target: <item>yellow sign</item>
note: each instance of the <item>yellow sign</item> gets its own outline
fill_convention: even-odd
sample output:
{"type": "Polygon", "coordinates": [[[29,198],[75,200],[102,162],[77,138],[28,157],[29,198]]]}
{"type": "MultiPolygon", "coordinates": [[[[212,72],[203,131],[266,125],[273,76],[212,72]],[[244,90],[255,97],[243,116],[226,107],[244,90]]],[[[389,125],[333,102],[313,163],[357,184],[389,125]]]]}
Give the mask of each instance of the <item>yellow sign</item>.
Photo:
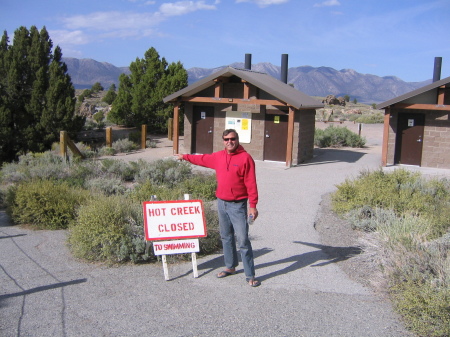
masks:
{"type": "Polygon", "coordinates": [[[279,124],[280,122],[280,116],[274,116],[274,122],[275,124],[279,124]]]}
{"type": "Polygon", "coordinates": [[[242,119],[242,124],[241,126],[242,130],[248,130],[248,126],[249,122],[248,124],[248,119],[242,119]]]}

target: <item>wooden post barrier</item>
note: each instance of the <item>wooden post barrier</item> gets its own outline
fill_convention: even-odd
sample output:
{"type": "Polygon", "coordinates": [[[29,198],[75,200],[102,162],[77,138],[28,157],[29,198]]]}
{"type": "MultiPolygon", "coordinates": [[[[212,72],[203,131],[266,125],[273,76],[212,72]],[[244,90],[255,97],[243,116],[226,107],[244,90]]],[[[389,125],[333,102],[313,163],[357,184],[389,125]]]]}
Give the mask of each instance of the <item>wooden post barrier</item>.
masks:
{"type": "Polygon", "coordinates": [[[111,147],[112,147],[112,127],[107,127],[106,130],[106,146],[111,147]]]}
{"type": "Polygon", "coordinates": [[[141,128],[141,149],[145,149],[146,147],[147,131],[147,125],[145,124],[143,124],[141,128]]]}
{"type": "Polygon", "coordinates": [[[67,158],[67,146],[71,150],[73,154],[82,158],[84,158],[84,156],[76,146],[70,138],[67,132],[65,131],[60,131],[60,153],[66,160],[67,158]]]}

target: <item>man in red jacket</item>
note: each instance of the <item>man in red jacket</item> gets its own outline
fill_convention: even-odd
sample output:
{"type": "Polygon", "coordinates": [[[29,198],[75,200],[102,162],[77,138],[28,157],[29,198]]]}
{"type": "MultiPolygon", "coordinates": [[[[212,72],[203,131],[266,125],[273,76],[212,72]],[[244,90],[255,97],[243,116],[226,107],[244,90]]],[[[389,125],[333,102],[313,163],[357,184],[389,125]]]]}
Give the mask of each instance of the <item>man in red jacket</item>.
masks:
{"type": "Polygon", "coordinates": [[[223,133],[224,150],[208,154],[199,155],[177,154],[178,160],[186,160],[193,164],[213,169],[216,171],[217,186],[216,195],[218,199],[218,210],[220,230],[226,268],[216,276],[220,278],[235,274],[238,261],[235,238],[236,234],[247,282],[253,287],[259,286],[260,282],[255,277],[255,272],[252,246],[248,236],[248,215],[254,220],[259,216],[256,206],[258,201],[258,194],[255,171],[255,164],[253,159],[239,143],[238,133],[233,129],[227,129],[223,133]],[[250,205],[247,211],[247,201],[250,205]]]}

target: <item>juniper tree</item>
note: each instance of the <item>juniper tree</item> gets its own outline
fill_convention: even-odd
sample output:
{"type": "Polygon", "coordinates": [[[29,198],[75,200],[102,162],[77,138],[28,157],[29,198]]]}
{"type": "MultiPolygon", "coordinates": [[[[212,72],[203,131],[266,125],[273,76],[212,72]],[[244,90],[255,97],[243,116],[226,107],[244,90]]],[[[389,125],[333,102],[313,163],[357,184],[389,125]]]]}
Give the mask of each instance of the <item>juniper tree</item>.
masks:
{"type": "Polygon", "coordinates": [[[119,79],[119,88],[116,99],[113,104],[112,109],[108,116],[109,120],[115,123],[130,126],[138,126],[142,124],[147,124],[152,131],[167,131],[167,119],[173,114],[173,108],[162,101],[164,97],[187,86],[187,73],[180,62],[168,64],[164,57],[162,60],[154,47],[146,51],[143,59],[138,59],[130,64],[130,75],[122,74],[119,79]]]}
{"type": "Polygon", "coordinates": [[[114,83],[109,87],[109,88],[107,93],[103,99],[103,101],[110,105],[113,104],[113,103],[117,96],[116,89],[116,87],[114,83]]]}
{"type": "Polygon", "coordinates": [[[52,143],[59,138],[59,131],[64,130],[72,133],[80,130],[84,122],[83,118],[75,115],[75,91],[67,71],[67,66],[61,61],[62,55],[61,49],[57,46],[52,53],[53,44],[45,27],[40,31],[33,25],[29,31],[26,27],[21,27],[15,31],[13,42],[10,46],[6,30],[0,42],[0,163],[13,160],[21,153],[43,151],[50,148],[52,143]]]}

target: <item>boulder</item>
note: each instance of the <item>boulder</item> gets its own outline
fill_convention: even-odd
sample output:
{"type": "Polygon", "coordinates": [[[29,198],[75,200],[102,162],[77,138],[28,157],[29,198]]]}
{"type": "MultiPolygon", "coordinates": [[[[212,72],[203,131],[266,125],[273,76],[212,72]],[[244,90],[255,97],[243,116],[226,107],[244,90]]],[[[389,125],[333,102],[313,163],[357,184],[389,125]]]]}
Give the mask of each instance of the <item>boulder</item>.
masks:
{"type": "Polygon", "coordinates": [[[335,95],[329,95],[321,102],[328,105],[336,105],[345,106],[346,103],[344,98],[342,97],[336,98],[335,95]]]}

